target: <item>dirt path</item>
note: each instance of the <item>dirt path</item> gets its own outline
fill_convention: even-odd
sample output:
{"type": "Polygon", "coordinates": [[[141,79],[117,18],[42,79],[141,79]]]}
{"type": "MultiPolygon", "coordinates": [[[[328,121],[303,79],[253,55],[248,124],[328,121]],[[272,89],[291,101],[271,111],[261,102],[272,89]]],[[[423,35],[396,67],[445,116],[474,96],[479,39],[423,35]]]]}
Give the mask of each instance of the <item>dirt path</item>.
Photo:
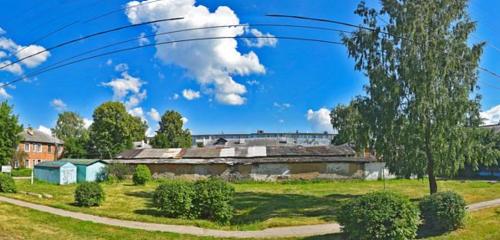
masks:
{"type": "MultiPolygon", "coordinates": [[[[69,211],[27,202],[0,196],[0,201],[15,205],[32,209],[60,216],[73,218],[78,220],[87,221],[119,227],[129,228],[150,231],[169,232],[183,234],[187,234],[199,236],[207,236],[225,238],[269,238],[292,237],[305,237],[338,233],[341,231],[341,226],[337,223],[286,227],[272,228],[256,231],[229,231],[210,229],[206,229],[193,226],[160,224],[123,220],[97,216],[93,215],[69,211]]],[[[490,201],[482,202],[469,205],[467,207],[469,211],[476,211],[487,207],[500,206],[500,199],[496,199],[490,201]]]]}

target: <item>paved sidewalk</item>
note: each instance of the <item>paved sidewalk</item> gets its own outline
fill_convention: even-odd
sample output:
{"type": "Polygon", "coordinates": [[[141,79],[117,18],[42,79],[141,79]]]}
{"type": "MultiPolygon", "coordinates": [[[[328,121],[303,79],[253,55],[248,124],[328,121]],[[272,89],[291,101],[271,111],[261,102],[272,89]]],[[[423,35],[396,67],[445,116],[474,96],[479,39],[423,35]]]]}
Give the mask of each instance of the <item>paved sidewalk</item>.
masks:
{"type": "Polygon", "coordinates": [[[500,206],[500,199],[497,199],[493,200],[482,202],[471,204],[467,206],[467,209],[470,211],[477,211],[486,208],[496,206],[500,206]]]}
{"type": "Polygon", "coordinates": [[[69,211],[46,206],[13,199],[0,196],[0,201],[23,207],[32,209],[65,217],[68,217],[80,220],[120,227],[130,228],[151,231],[170,232],[182,234],[187,234],[199,236],[207,236],[225,238],[268,238],[291,237],[304,237],[329,234],[340,232],[340,224],[325,224],[288,227],[271,228],[258,231],[226,231],[211,229],[206,229],[193,226],[159,224],[122,220],[69,211]]]}
{"type": "MultiPolygon", "coordinates": [[[[257,231],[227,231],[211,229],[206,229],[193,226],[160,224],[132,221],[115,219],[76,212],[69,211],[27,202],[0,196],[0,201],[56,215],[73,218],[79,220],[114,226],[128,228],[150,231],[169,232],[183,234],[187,234],[199,236],[207,236],[225,238],[268,238],[291,237],[305,237],[323,235],[337,233],[341,232],[341,226],[335,223],[327,224],[310,225],[289,227],[270,228],[257,231]]],[[[500,206],[500,199],[493,200],[467,205],[468,211],[477,211],[489,207],[500,206]]]]}

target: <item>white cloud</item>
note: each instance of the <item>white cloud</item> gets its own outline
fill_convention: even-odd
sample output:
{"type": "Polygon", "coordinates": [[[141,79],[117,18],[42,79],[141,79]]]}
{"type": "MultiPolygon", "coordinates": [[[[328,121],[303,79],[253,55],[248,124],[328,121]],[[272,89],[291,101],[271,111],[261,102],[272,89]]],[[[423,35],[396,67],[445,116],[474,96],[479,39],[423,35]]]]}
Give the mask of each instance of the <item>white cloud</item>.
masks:
{"type": "Polygon", "coordinates": [[[0,27],[0,35],[2,35],[6,33],[6,31],[0,27]]]}
{"type": "Polygon", "coordinates": [[[153,128],[149,127],[148,128],[146,131],[146,136],[149,137],[154,137],[156,134],[156,132],[153,128]]]}
{"type": "Polygon", "coordinates": [[[141,88],[144,83],[141,79],[135,77],[129,76],[128,72],[124,72],[121,74],[121,78],[116,78],[111,81],[106,83],[102,83],[103,86],[107,86],[112,88],[114,94],[113,98],[116,100],[120,100],[122,99],[130,93],[134,94],[138,94],[140,92],[141,88]]]}
{"type": "Polygon", "coordinates": [[[131,109],[127,112],[133,116],[141,118],[144,121],[146,121],[143,109],[140,107],[136,107],[131,109]]]}
{"type": "Polygon", "coordinates": [[[484,124],[488,125],[493,124],[499,124],[500,122],[500,105],[497,105],[486,111],[485,112],[481,112],[480,115],[482,119],[484,124]]]}
{"type": "Polygon", "coordinates": [[[106,62],[107,63],[105,64],[109,66],[113,64],[113,63],[112,59],[108,59],[106,62]]]}
{"type": "Polygon", "coordinates": [[[200,98],[200,93],[199,91],[195,91],[191,89],[184,89],[182,92],[183,97],[188,100],[193,100],[199,98],[200,98]]]}
{"type": "Polygon", "coordinates": [[[150,108],[152,109],[148,112],[148,114],[151,118],[152,119],[155,121],[159,122],[161,120],[161,116],[159,112],[154,108],[150,108]]]}
{"type": "Polygon", "coordinates": [[[326,108],[321,108],[316,111],[315,111],[311,109],[308,110],[306,115],[307,119],[310,123],[312,125],[312,129],[315,131],[322,131],[333,132],[333,128],[331,124],[330,117],[330,112],[331,111],[326,108]]]}
{"type": "Polygon", "coordinates": [[[173,100],[175,100],[179,99],[179,94],[175,93],[174,93],[172,97],[173,100]]]}
{"type": "Polygon", "coordinates": [[[93,120],[85,118],[83,118],[84,126],[87,130],[89,128],[93,122],[93,120]]]}
{"type": "Polygon", "coordinates": [[[16,57],[19,59],[26,58],[21,63],[25,65],[29,68],[33,68],[39,65],[47,60],[50,55],[50,52],[46,51],[44,47],[36,45],[31,45],[26,47],[24,46],[18,46],[17,48],[17,52],[16,57]]]}
{"type": "Polygon", "coordinates": [[[52,132],[51,129],[46,127],[42,125],[41,124],[38,128],[38,130],[42,132],[51,136],[52,136],[52,132]]]}
{"type": "MultiPolygon", "coordinates": [[[[232,77],[236,75],[243,76],[251,74],[265,74],[265,68],[260,62],[258,57],[254,52],[242,53],[237,50],[238,43],[236,39],[219,39],[207,41],[195,41],[156,46],[156,57],[168,64],[174,64],[183,68],[203,86],[214,88],[213,94],[216,100],[223,104],[236,105],[244,104],[246,100],[243,96],[247,91],[244,85],[237,83],[232,77]]],[[[127,9],[126,13],[130,22],[136,23],[179,16],[184,18],[183,20],[157,23],[153,24],[153,32],[166,32],[175,29],[180,29],[219,25],[241,24],[239,18],[229,7],[219,6],[213,13],[206,7],[195,3],[195,0],[168,0],[160,1],[148,0],[149,4],[127,9]]],[[[174,39],[203,38],[209,35],[215,37],[221,36],[228,37],[242,36],[246,32],[244,27],[223,28],[178,33],[167,36],[163,35],[154,37],[156,42],[162,42],[174,39]]],[[[128,6],[137,5],[138,1],[128,2],[128,6]]]]}
{"type": "MultiPolygon", "coordinates": [[[[11,94],[10,96],[5,89],[6,88],[0,88],[0,99],[7,99],[11,98],[11,94]]],[[[0,85],[2,84],[1,82],[0,85]]]]}
{"type": "Polygon", "coordinates": [[[139,105],[147,96],[147,92],[148,91],[144,90],[143,91],[136,94],[131,95],[125,103],[125,105],[127,109],[130,109],[139,105]]]}
{"type": "Polygon", "coordinates": [[[143,32],[142,32],[139,37],[138,42],[139,46],[143,46],[149,44],[150,44],[150,40],[144,36],[146,36],[147,35],[143,32]]]}
{"type": "Polygon", "coordinates": [[[181,119],[183,123],[184,124],[185,124],[189,121],[188,118],[184,117],[181,118],[181,119]]]}
{"type": "MultiPolygon", "coordinates": [[[[0,71],[6,71],[20,76],[23,72],[23,65],[29,68],[35,67],[41,64],[47,60],[50,55],[50,52],[41,52],[47,50],[43,47],[38,45],[20,46],[11,39],[4,37],[0,37],[0,50],[2,50],[0,53],[0,71]],[[12,64],[13,60],[13,57],[20,59],[27,57],[34,54],[38,54],[36,56],[32,56],[17,63],[12,64]],[[10,59],[6,59],[10,57],[10,59]]],[[[6,33],[0,27],[0,35],[6,33]]]]}
{"type": "Polygon", "coordinates": [[[127,64],[123,63],[119,63],[121,64],[117,64],[114,69],[116,70],[114,71],[121,72],[128,71],[129,68],[127,64]]]}
{"type": "Polygon", "coordinates": [[[113,78],[110,82],[102,83],[100,85],[112,88],[113,92],[113,100],[120,101],[124,102],[126,109],[130,110],[138,106],[147,96],[147,91],[140,88],[146,83],[139,78],[131,76],[127,71],[121,73],[121,78],[113,78]]]}
{"type": "Polygon", "coordinates": [[[278,40],[273,35],[269,33],[264,34],[258,30],[256,29],[249,29],[248,32],[250,32],[253,36],[257,37],[261,37],[263,38],[249,39],[244,39],[244,41],[247,45],[248,46],[252,47],[261,48],[266,46],[275,47],[277,43],[278,40]]]}
{"type": "Polygon", "coordinates": [[[261,83],[259,81],[255,80],[249,80],[245,82],[247,83],[247,84],[251,86],[255,85],[259,85],[261,83]]]}
{"type": "Polygon", "coordinates": [[[274,101],[273,106],[281,110],[285,110],[293,106],[289,103],[281,103],[275,102],[274,101]]]}
{"type": "Polygon", "coordinates": [[[61,99],[53,99],[51,102],[51,104],[55,109],[59,111],[63,111],[67,106],[61,99]]]}
{"type": "Polygon", "coordinates": [[[6,71],[17,75],[21,75],[23,72],[22,66],[20,64],[16,63],[9,65],[10,64],[13,62],[9,60],[6,60],[2,61],[0,57],[0,68],[2,68],[0,71],[6,71]],[[5,67],[6,66],[8,67],[5,67]]]}

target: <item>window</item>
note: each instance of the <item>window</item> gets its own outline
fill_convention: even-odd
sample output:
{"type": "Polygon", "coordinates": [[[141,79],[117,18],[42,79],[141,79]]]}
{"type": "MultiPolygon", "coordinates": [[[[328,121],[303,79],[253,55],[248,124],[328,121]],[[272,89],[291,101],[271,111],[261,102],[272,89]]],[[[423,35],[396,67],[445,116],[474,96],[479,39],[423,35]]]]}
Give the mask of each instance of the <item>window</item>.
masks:
{"type": "Polygon", "coordinates": [[[25,167],[30,167],[30,163],[29,165],[30,161],[29,160],[25,160],[25,167]]]}
{"type": "Polygon", "coordinates": [[[30,152],[30,144],[29,143],[25,143],[24,146],[24,151],[26,152],[30,152]]]}
{"type": "Polygon", "coordinates": [[[51,153],[52,151],[52,146],[50,145],[48,145],[48,152],[51,153]]]}
{"type": "Polygon", "coordinates": [[[40,144],[33,144],[33,152],[42,152],[42,145],[40,144]]]}

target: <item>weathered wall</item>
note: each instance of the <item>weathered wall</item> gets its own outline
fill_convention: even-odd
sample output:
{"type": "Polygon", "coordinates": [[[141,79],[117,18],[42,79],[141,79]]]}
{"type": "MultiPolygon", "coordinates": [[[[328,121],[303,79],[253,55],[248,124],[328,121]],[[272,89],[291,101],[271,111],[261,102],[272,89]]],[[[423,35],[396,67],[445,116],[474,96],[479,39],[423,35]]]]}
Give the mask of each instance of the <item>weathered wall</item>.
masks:
{"type": "Polygon", "coordinates": [[[35,168],[34,171],[34,178],[38,180],[47,182],[55,184],[59,184],[60,177],[59,173],[59,169],[55,168],[35,168]]]}
{"type": "MultiPolygon", "coordinates": [[[[367,173],[377,172],[376,167],[383,167],[383,165],[378,165],[370,166],[369,171],[366,171],[364,162],[338,162],[332,163],[312,162],[310,163],[260,163],[231,165],[225,164],[184,164],[162,163],[156,163],[146,164],[150,169],[154,178],[171,178],[192,179],[205,178],[211,176],[219,176],[229,180],[240,180],[249,179],[261,181],[273,181],[283,179],[364,179],[367,173]]],[[[377,179],[373,174],[369,175],[369,179],[377,179]]]]}
{"type": "Polygon", "coordinates": [[[390,174],[388,169],[385,167],[385,163],[383,162],[373,162],[371,163],[366,163],[364,167],[364,171],[365,179],[369,180],[390,179],[396,178],[396,176],[392,174],[390,174]]]}

